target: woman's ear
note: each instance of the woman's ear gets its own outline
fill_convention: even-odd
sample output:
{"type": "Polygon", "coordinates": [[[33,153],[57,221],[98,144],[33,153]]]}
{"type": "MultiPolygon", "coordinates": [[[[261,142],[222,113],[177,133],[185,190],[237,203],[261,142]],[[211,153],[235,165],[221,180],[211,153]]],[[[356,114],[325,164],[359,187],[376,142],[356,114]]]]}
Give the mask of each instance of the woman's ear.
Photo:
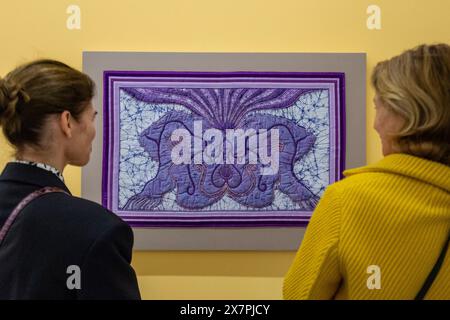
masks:
{"type": "Polygon", "coordinates": [[[71,139],[72,135],[72,131],[71,116],[70,112],[66,110],[67,111],[63,111],[60,115],[59,120],[60,127],[64,135],[71,139]]]}

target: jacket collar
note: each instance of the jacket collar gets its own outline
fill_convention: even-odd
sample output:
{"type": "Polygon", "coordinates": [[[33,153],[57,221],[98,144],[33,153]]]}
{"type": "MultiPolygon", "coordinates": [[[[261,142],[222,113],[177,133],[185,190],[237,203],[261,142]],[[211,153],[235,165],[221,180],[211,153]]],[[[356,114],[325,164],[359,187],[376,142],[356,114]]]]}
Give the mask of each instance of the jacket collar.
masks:
{"type": "Polygon", "coordinates": [[[6,166],[0,176],[0,181],[14,181],[29,184],[35,185],[41,187],[57,187],[71,194],[70,191],[64,183],[53,173],[35,166],[32,166],[27,164],[10,162],[6,166]]]}
{"type": "Polygon", "coordinates": [[[450,167],[444,164],[406,154],[399,153],[397,154],[392,154],[385,157],[380,161],[374,164],[363,167],[347,170],[344,173],[345,177],[361,173],[370,172],[383,172],[401,175],[416,179],[450,192],[450,167]]]}

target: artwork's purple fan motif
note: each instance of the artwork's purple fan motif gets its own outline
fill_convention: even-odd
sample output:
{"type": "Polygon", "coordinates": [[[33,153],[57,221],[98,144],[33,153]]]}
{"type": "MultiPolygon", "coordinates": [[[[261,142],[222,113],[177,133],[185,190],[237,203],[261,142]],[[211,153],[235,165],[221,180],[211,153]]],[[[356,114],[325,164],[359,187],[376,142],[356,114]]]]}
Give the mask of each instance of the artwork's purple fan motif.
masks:
{"type": "MultiPolygon", "coordinates": [[[[203,209],[219,201],[226,195],[243,205],[256,208],[261,208],[271,205],[275,197],[274,190],[279,190],[295,202],[304,204],[307,210],[313,210],[319,197],[309,190],[294,174],[294,165],[313,148],[316,138],[311,132],[285,118],[256,112],[271,109],[279,109],[291,107],[296,103],[301,95],[314,90],[308,89],[197,89],[155,88],[122,88],[125,92],[140,101],[156,104],[174,104],[183,106],[192,112],[170,111],[140,134],[139,141],[152,160],[160,163],[156,176],[146,183],[142,191],[129,199],[123,209],[134,211],[151,210],[157,207],[162,201],[164,194],[177,189],[176,201],[179,206],[188,209],[203,209]],[[194,137],[194,121],[203,121],[203,131],[213,128],[223,131],[225,137],[225,129],[232,129],[265,129],[269,132],[273,128],[279,130],[279,169],[276,175],[260,175],[261,164],[230,164],[189,164],[174,165],[170,155],[174,144],[171,140],[171,133],[177,129],[187,129],[194,137]]],[[[246,149],[246,159],[250,150],[246,149]]],[[[270,136],[268,142],[270,151],[270,136]]]]}

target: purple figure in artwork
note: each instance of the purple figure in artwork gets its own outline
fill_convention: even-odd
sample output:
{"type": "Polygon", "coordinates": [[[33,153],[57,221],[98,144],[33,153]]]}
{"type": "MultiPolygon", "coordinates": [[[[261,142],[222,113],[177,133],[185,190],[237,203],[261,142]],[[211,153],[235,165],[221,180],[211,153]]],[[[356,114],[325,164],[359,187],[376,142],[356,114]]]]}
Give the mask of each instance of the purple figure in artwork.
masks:
{"type": "Polygon", "coordinates": [[[309,190],[294,174],[294,165],[313,148],[316,138],[312,133],[288,119],[256,111],[288,108],[295,104],[301,95],[313,90],[311,89],[226,89],[126,88],[122,89],[137,100],[157,104],[174,104],[183,106],[192,112],[171,111],[155,122],[141,133],[139,139],[140,144],[147,152],[152,160],[159,163],[158,171],[155,177],[146,183],[142,191],[129,199],[123,209],[129,210],[144,211],[152,210],[160,204],[164,195],[176,189],[176,203],[185,209],[200,210],[218,202],[226,195],[243,205],[255,208],[263,208],[273,204],[276,189],[287,195],[294,202],[304,204],[306,210],[313,210],[319,197],[309,190]],[[174,146],[171,136],[175,129],[185,129],[194,135],[194,121],[203,121],[203,131],[214,128],[224,132],[228,129],[243,129],[279,129],[279,169],[275,175],[260,175],[261,164],[251,164],[247,161],[243,164],[234,163],[204,164],[174,164],[171,157],[171,152],[174,146]]]}

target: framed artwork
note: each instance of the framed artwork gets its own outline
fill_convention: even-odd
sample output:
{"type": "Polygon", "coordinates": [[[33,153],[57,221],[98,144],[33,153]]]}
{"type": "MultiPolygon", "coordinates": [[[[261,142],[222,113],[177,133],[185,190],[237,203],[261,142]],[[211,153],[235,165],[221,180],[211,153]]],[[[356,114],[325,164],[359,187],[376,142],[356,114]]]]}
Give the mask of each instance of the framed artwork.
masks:
{"type": "Polygon", "coordinates": [[[96,82],[98,90],[92,101],[98,113],[96,124],[97,136],[94,141],[90,161],[82,170],[82,197],[103,205],[132,226],[135,250],[214,250],[261,251],[297,250],[313,210],[327,186],[342,178],[343,169],[366,165],[366,120],[365,115],[366,93],[366,53],[219,53],[123,52],[83,51],[83,71],[96,82]]]}
{"type": "Polygon", "coordinates": [[[103,133],[102,204],[135,227],[295,227],[306,225],[326,186],[340,179],[345,165],[345,109],[345,72],[323,72],[189,71],[103,70],[103,133]]]}

